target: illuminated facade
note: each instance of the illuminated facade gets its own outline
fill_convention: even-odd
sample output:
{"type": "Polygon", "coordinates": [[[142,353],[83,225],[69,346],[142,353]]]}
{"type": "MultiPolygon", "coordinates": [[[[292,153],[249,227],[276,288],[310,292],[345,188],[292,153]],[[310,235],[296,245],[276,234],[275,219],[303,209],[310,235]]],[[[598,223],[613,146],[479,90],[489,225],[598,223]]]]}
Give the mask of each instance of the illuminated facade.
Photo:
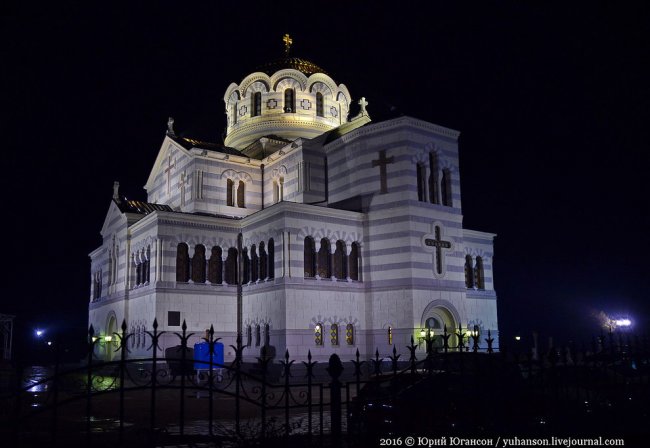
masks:
{"type": "MultiPolygon", "coordinates": [[[[224,146],[176,136],[172,120],[146,184],[147,202],[130,201],[120,198],[117,185],[102,231],[103,244],[91,254],[91,290],[89,320],[101,335],[114,333],[123,319],[134,334],[129,347],[133,356],[145,356],[145,334],[156,317],[160,331],[177,332],[184,320],[197,339],[212,324],[226,347],[226,359],[233,357],[228,345],[234,344],[238,328],[237,302],[241,301],[240,327],[246,359],[253,360],[266,344],[280,356],[287,348],[293,358],[305,358],[310,349],[315,359],[326,359],[333,351],[350,360],[358,348],[362,355],[389,354],[394,344],[401,353],[414,335],[417,342],[421,327],[439,330],[477,325],[484,334],[490,329],[498,344],[496,300],[492,276],[493,234],[463,229],[458,160],[458,132],[406,116],[373,124],[362,97],[358,113],[349,118],[352,99],[348,90],[313,63],[287,56],[263,67],[228,88],[223,99],[228,123],[224,146]],[[241,233],[241,254],[238,258],[238,237],[241,233]],[[237,282],[243,283],[239,300],[237,282]]],[[[172,336],[164,344],[176,343],[172,336]]]]}

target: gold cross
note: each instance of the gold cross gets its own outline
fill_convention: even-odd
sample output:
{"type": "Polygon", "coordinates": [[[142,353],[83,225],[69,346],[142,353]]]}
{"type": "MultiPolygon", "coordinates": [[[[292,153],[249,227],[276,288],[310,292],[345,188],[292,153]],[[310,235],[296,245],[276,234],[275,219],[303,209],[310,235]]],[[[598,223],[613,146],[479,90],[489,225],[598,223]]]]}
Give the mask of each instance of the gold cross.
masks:
{"type": "Polygon", "coordinates": [[[282,39],[285,45],[285,54],[288,55],[289,53],[289,51],[293,41],[292,40],[289,34],[285,34],[282,39]]]}

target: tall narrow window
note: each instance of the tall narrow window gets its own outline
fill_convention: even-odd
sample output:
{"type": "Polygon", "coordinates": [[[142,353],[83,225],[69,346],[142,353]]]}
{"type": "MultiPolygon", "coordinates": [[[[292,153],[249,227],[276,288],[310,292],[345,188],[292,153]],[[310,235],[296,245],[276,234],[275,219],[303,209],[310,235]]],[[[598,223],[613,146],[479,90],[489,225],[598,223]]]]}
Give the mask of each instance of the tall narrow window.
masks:
{"type": "Polygon", "coordinates": [[[247,346],[252,346],[252,328],[249,324],[247,327],[246,333],[247,331],[247,346]]]}
{"type": "Polygon", "coordinates": [[[426,168],[424,164],[418,163],[416,167],[418,200],[421,201],[426,201],[425,176],[426,178],[426,168]]]}
{"type": "Polygon", "coordinates": [[[330,331],[330,335],[331,345],[334,346],[338,346],[339,344],[339,329],[338,325],[335,323],[331,325],[330,331]]]}
{"type": "Polygon", "coordinates": [[[475,274],[475,284],[477,288],[481,290],[485,289],[484,278],[484,271],[482,257],[477,257],[476,259],[475,274]]]}
{"type": "Polygon", "coordinates": [[[259,276],[259,258],[258,258],[256,246],[253,244],[251,247],[251,280],[252,282],[256,282],[260,277],[259,276]]]}
{"type": "Polygon", "coordinates": [[[200,244],[195,246],[194,252],[194,256],[192,258],[192,281],[195,283],[205,283],[206,279],[206,264],[205,247],[200,244]]]}
{"type": "Polygon", "coordinates": [[[274,278],[275,270],[274,246],[274,240],[272,237],[268,242],[268,269],[267,278],[272,279],[274,278]]]}
{"type": "Polygon", "coordinates": [[[250,259],[248,254],[248,250],[247,248],[243,248],[242,253],[243,263],[242,280],[242,284],[246,284],[249,283],[250,279],[250,270],[251,266],[250,259]]]}
{"type": "Polygon", "coordinates": [[[349,258],[349,275],[350,279],[357,281],[359,280],[359,255],[360,257],[359,247],[358,243],[354,242],[351,247],[349,258]]]}
{"type": "Polygon", "coordinates": [[[150,282],[150,263],[151,253],[150,246],[147,246],[146,252],[145,255],[145,259],[143,263],[144,265],[144,282],[147,284],[151,283],[150,282]]]}
{"type": "Polygon", "coordinates": [[[295,112],[295,94],[294,89],[290,88],[289,88],[285,90],[284,95],[284,112],[289,113],[295,112]]]}
{"type": "Polygon", "coordinates": [[[276,180],[274,180],[273,183],[273,203],[278,203],[279,201],[279,182],[276,180]]]}
{"type": "Polygon", "coordinates": [[[245,207],[245,184],[243,181],[239,181],[238,187],[237,190],[237,205],[240,209],[245,207]]]}
{"type": "Polygon", "coordinates": [[[429,153],[429,166],[430,170],[429,183],[429,201],[434,204],[439,204],[438,189],[438,166],[437,155],[434,153],[429,153]]]}
{"type": "Polygon", "coordinates": [[[472,259],[471,255],[466,255],[465,260],[465,279],[466,287],[469,288],[473,288],[474,286],[474,271],[473,266],[472,259]]]}
{"type": "Polygon", "coordinates": [[[226,261],[225,271],[225,275],[226,283],[233,285],[237,283],[237,248],[228,248],[228,255],[226,261]]]}
{"type": "Polygon", "coordinates": [[[252,101],[251,108],[251,116],[253,117],[262,115],[261,114],[261,92],[256,92],[251,96],[252,101]]]}
{"type": "Polygon", "coordinates": [[[442,173],[441,188],[442,204],[446,206],[452,206],[452,200],[451,179],[451,175],[449,169],[444,169],[442,173]]]}
{"type": "Polygon", "coordinates": [[[237,123],[237,104],[235,101],[232,106],[232,123],[233,125],[237,123]]]}
{"type": "Polygon", "coordinates": [[[281,176],[278,180],[278,202],[282,202],[284,198],[284,178],[282,177],[281,176]]]}
{"type": "Polygon", "coordinates": [[[354,326],[351,324],[347,324],[346,329],[346,341],[347,345],[353,345],[354,343],[354,326]]]}
{"type": "Polygon", "coordinates": [[[183,243],[179,243],[177,247],[176,268],[176,282],[187,282],[190,277],[190,266],[189,253],[187,244],[183,243]]]}
{"type": "Polygon", "coordinates": [[[211,251],[211,256],[209,261],[208,270],[208,280],[213,284],[221,284],[223,279],[223,272],[222,251],[220,247],[214,246],[211,251]]]}
{"type": "Polygon", "coordinates": [[[264,242],[260,242],[259,247],[259,276],[260,280],[266,280],[268,277],[268,258],[266,253],[265,248],[264,242]]]}
{"type": "Polygon", "coordinates": [[[255,337],[255,346],[260,346],[261,342],[261,328],[259,324],[257,326],[256,324],[255,337]]]}
{"type": "Polygon", "coordinates": [[[265,346],[269,346],[270,344],[270,328],[269,324],[265,324],[264,331],[264,344],[265,346]]]}
{"type": "Polygon", "coordinates": [[[227,179],[227,205],[230,206],[234,206],[234,183],[232,179],[227,179]]]}
{"type": "Polygon", "coordinates": [[[331,265],[331,254],[330,243],[327,238],[322,238],[320,244],[320,248],[318,252],[318,275],[322,278],[329,278],[332,276],[331,265]]]}
{"type": "Polygon", "coordinates": [[[316,95],[316,108],[317,116],[322,117],[324,116],[324,103],[323,96],[321,92],[317,92],[316,95]]]}
{"type": "Polygon", "coordinates": [[[387,334],[388,344],[391,345],[393,344],[393,335],[392,328],[390,325],[387,330],[387,334]]]}
{"type": "Polygon", "coordinates": [[[139,286],[142,282],[142,277],[141,272],[142,274],[142,268],[141,270],[142,264],[139,262],[138,258],[138,254],[136,254],[134,258],[135,269],[136,275],[136,280],[135,284],[139,286]]]}
{"type": "Polygon", "coordinates": [[[316,346],[322,346],[323,344],[323,336],[322,331],[323,333],[323,327],[321,323],[317,323],[314,329],[314,333],[315,343],[316,346]]]}
{"type": "Polygon", "coordinates": [[[316,263],[315,242],[311,237],[307,236],[304,241],[304,277],[315,277],[316,273],[316,263]]]}
{"type": "Polygon", "coordinates": [[[343,280],[347,278],[347,259],[346,248],[345,243],[341,240],[336,241],[336,248],[334,256],[333,265],[334,276],[338,279],[343,280]]]}

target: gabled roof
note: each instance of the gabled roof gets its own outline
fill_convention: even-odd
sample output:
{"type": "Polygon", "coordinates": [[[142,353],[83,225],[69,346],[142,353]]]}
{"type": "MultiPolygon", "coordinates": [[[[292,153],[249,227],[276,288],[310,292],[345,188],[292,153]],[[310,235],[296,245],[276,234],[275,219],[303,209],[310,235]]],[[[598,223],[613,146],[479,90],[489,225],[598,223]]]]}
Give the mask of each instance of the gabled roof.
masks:
{"type": "Polygon", "coordinates": [[[162,204],[158,204],[135,200],[126,200],[118,202],[114,200],[119,209],[123,213],[134,213],[146,215],[154,211],[174,211],[170,206],[162,204]]]}
{"type": "Polygon", "coordinates": [[[186,137],[174,136],[168,135],[170,139],[177,143],[187,150],[190,150],[194,148],[208,150],[222,153],[232,155],[237,155],[241,156],[243,154],[235,148],[228,147],[222,144],[207,142],[191,138],[186,137]]]}

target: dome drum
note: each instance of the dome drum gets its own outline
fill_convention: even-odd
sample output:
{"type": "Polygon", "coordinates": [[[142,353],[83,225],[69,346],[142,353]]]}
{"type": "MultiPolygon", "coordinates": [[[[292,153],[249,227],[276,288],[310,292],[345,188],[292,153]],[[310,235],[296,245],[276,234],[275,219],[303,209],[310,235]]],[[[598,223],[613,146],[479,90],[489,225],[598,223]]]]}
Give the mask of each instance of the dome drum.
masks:
{"type": "Polygon", "coordinates": [[[239,85],[232,83],[224,96],[228,123],[225,145],[239,149],[243,149],[263,136],[276,135],[287,139],[304,138],[313,138],[346,122],[349,111],[350,94],[344,84],[336,85],[333,79],[324,73],[315,73],[308,77],[297,70],[284,68],[271,75],[260,72],[249,74],[239,85]]]}

